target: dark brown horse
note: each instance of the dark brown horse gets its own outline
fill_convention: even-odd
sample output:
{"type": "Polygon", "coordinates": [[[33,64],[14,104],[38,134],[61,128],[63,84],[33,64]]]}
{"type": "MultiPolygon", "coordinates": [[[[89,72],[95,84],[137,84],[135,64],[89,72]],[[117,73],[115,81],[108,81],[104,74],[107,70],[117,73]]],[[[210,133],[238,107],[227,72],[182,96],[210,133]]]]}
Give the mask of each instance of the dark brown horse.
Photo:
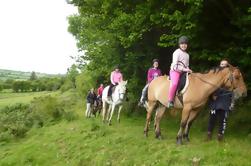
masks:
{"type": "MultiPolygon", "coordinates": [[[[180,124],[180,128],[177,135],[177,144],[182,144],[182,137],[189,141],[188,134],[189,134],[189,130],[193,121],[196,117],[201,109],[202,106],[205,105],[210,95],[217,89],[221,87],[224,87],[234,92],[235,99],[236,98],[242,97],[247,95],[247,90],[241,73],[239,69],[235,67],[230,66],[225,68],[219,68],[218,67],[216,71],[210,70],[207,74],[193,73],[189,75],[189,84],[186,91],[183,95],[183,104],[176,96],[174,105],[175,109],[182,109],[182,115],[180,124]]],[[[144,132],[147,137],[148,133],[149,127],[152,111],[157,107],[155,118],[155,130],[156,138],[161,138],[160,126],[160,122],[167,106],[169,86],[170,82],[167,76],[163,76],[157,78],[150,83],[148,90],[148,100],[147,115],[145,127],[144,132]]]]}

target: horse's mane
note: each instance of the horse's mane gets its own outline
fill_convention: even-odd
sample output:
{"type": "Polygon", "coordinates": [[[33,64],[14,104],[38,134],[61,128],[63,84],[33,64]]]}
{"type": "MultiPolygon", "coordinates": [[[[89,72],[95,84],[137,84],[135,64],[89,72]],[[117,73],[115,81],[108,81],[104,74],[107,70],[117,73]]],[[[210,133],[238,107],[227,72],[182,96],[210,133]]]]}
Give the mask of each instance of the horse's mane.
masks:
{"type": "Polygon", "coordinates": [[[210,69],[203,72],[203,74],[207,74],[212,71],[213,73],[217,73],[224,69],[225,68],[229,68],[230,66],[223,67],[217,66],[215,66],[210,69]]]}

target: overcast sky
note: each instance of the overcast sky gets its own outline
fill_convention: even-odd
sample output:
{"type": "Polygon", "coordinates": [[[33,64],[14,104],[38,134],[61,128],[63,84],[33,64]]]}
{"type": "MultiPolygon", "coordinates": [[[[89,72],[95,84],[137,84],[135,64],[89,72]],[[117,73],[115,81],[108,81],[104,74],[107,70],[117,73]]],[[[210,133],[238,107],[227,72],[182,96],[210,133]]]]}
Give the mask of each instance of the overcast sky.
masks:
{"type": "Polygon", "coordinates": [[[74,13],[77,13],[77,9],[72,6],[67,4],[65,0],[4,0],[0,2],[0,69],[8,69],[24,71],[31,71],[49,73],[53,74],[62,73],[60,74],[66,73],[67,68],[71,66],[74,62],[69,56],[76,56],[77,52],[76,43],[74,37],[67,31],[68,23],[66,17],[74,13]]]}

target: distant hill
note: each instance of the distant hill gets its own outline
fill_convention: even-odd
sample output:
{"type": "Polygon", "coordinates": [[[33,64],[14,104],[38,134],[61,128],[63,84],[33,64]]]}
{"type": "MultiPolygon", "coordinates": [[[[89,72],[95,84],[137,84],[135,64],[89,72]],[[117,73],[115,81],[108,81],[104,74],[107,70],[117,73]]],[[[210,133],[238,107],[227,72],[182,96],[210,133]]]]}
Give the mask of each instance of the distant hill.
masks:
{"type": "MultiPolygon", "coordinates": [[[[15,80],[26,80],[30,78],[31,74],[31,72],[16,71],[12,70],[0,69],[0,80],[14,79],[15,80]]],[[[64,75],[56,74],[49,74],[36,72],[36,74],[38,78],[43,77],[51,77],[62,76],[64,75]]]]}

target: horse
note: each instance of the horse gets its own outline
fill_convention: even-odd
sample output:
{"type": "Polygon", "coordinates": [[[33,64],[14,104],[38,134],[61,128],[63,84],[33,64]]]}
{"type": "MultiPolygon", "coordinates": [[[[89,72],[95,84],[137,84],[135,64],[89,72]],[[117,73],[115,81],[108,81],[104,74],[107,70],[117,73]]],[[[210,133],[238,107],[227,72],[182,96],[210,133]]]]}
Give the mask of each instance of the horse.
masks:
{"type": "Polygon", "coordinates": [[[102,118],[103,122],[108,121],[108,124],[111,125],[111,120],[116,106],[119,105],[117,121],[120,122],[120,113],[123,106],[122,104],[125,98],[126,89],[127,81],[122,81],[118,83],[118,84],[115,88],[111,96],[112,97],[108,97],[108,92],[109,86],[105,87],[103,91],[102,99],[103,105],[102,118]],[[109,109],[107,111],[107,104],[109,105],[109,109]]]}
{"type": "MultiPolygon", "coordinates": [[[[245,97],[247,94],[247,89],[243,79],[243,77],[239,69],[230,65],[229,67],[221,68],[219,67],[215,70],[211,70],[207,73],[203,74],[199,73],[192,73],[188,76],[189,84],[183,95],[183,101],[182,103],[176,95],[173,109],[182,109],[182,115],[180,124],[180,128],[177,134],[176,141],[177,144],[182,144],[182,138],[189,142],[189,131],[192,123],[202,108],[206,103],[209,97],[213,92],[219,88],[223,87],[227,89],[232,91],[236,99],[240,97],[245,97]]],[[[147,114],[145,126],[144,131],[145,136],[148,136],[148,132],[150,123],[151,115],[153,111],[157,107],[155,118],[155,137],[161,139],[160,122],[163,116],[167,106],[168,102],[168,93],[170,81],[169,82],[168,76],[162,76],[153,80],[150,84],[148,90],[147,114]]]]}
{"type": "Polygon", "coordinates": [[[94,103],[93,112],[93,114],[95,117],[100,115],[101,114],[102,106],[102,99],[101,98],[97,98],[94,103]]]}

